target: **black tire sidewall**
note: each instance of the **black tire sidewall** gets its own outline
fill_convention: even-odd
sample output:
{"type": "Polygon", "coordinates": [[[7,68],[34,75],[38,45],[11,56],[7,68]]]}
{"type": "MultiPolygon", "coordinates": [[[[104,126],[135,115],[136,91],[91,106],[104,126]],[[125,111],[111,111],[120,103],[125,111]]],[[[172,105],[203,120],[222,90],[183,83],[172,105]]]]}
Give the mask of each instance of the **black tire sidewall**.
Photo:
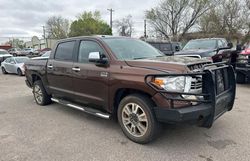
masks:
{"type": "Polygon", "coordinates": [[[155,118],[154,114],[152,110],[153,106],[151,102],[150,101],[149,102],[147,97],[140,95],[136,95],[130,95],[126,97],[120,102],[117,115],[118,115],[118,120],[124,134],[131,140],[137,143],[144,144],[148,143],[149,142],[154,139],[154,135],[155,137],[157,127],[156,127],[158,123],[155,118]],[[148,127],[147,132],[143,135],[145,136],[137,137],[136,137],[130,134],[127,130],[123,124],[122,119],[122,110],[127,103],[135,103],[139,105],[144,111],[148,119],[148,127]]]}
{"type": "Polygon", "coordinates": [[[47,93],[42,83],[42,81],[38,80],[39,81],[35,81],[33,85],[33,92],[34,98],[37,104],[43,106],[48,104],[51,103],[51,99],[49,95],[47,93]],[[40,90],[41,88],[42,94],[42,101],[40,104],[36,99],[34,94],[34,90],[35,86],[39,86],[40,90]]]}
{"type": "Polygon", "coordinates": [[[17,74],[20,76],[22,76],[23,75],[21,69],[19,67],[17,70],[17,74]]]}
{"type": "Polygon", "coordinates": [[[4,74],[8,74],[7,73],[4,67],[0,68],[2,69],[2,73],[4,74]]]}

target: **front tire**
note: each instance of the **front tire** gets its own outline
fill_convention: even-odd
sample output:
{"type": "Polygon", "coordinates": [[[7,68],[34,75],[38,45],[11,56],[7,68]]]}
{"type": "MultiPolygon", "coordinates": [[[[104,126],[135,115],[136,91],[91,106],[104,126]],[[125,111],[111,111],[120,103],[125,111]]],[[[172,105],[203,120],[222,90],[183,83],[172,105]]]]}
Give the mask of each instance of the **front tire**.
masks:
{"type": "Polygon", "coordinates": [[[2,73],[4,74],[8,74],[4,67],[2,67],[2,73]]]}
{"type": "Polygon", "coordinates": [[[244,84],[246,81],[246,76],[242,73],[241,72],[237,72],[237,74],[236,79],[237,83],[244,84]]]}
{"type": "Polygon", "coordinates": [[[17,73],[19,76],[23,76],[23,74],[20,68],[17,69],[17,73]]]}
{"type": "Polygon", "coordinates": [[[43,106],[47,105],[51,103],[51,96],[48,95],[43,85],[41,80],[37,80],[33,85],[33,92],[34,98],[37,104],[43,106]]]}
{"type": "Polygon", "coordinates": [[[125,97],[120,103],[118,109],[118,120],[124,134],[131,140],[137,143],[144,144],[148,143],[153,140],[156,136],[158,132],[159,128],[159,124],[156,119],[152,109],[154,108],[152,101],[147,97],[143,95],[135,94],[125,97]]]}

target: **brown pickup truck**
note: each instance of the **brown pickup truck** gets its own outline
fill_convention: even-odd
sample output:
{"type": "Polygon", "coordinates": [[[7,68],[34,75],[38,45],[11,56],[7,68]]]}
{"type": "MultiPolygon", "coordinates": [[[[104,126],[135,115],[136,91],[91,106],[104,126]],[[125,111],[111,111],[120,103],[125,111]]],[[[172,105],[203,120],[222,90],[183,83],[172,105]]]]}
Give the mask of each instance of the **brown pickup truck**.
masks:
{"type": "Polygon", "coordinates": [[[53,50],[48,60],[31,60],[25,64],[26,72],[26,84],[33,89],[33,92],[36,103],[40,105],[47,105],[53,101],[105,119],[113,118],[117,118],[124,134],[133,141],[139,143],[147,143],[153,139],[156,135],[161,123],[188,123],[195,124],[202,127],[211,127],[214,121],[227,111],[230,111],[233,107],[235,96],[235,77],[233,67],[222,63],[212,63],[206,59],[200,59],[184,57],[166,56],[150,45],[140,40],[122,37],[98,36],[96,37],[84,37],[72,38],[59,41],[53,50]]]}

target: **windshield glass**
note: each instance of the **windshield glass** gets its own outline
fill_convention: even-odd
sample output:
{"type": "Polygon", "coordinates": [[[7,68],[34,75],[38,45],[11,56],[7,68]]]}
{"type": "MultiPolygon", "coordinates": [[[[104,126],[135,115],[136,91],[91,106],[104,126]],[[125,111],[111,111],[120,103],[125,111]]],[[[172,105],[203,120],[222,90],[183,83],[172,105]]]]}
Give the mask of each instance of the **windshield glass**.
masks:
{"type": "Polygon", "coordinates": [[[142,59],[159,57],[165,56],[163,54],[152,46],[147,43],[140,40],[135,39],[121,38],[114,38],[110,39],[103,39],[106,44],[108,45],[119,60],[131,60],[142,59]]]}
{"type": "Polygon", "coordinates": [[[19,63],[24,63],[28,60],[30,59],[26,57],[18,57],[20,58],[15,58],[16,62],[19,63]]]}
{"type": "Polygon", "coordinates": [[[42,57],[49,57],[51,52],[52,51],[47,51],[46,53],[41,56],[42,57]]]}
{"type": "Polygon", "coordinates": [[[0,50],[0,55],[8,54],[8,52],[3,50],[0,50]]]}
{"type": "Polygon", "coordinates": [[[185,46],[183,49],[183,50],[196,49],[215,49],[216,47],[216,40],[191,40],[193,41],[189,41],[185,46]]]}

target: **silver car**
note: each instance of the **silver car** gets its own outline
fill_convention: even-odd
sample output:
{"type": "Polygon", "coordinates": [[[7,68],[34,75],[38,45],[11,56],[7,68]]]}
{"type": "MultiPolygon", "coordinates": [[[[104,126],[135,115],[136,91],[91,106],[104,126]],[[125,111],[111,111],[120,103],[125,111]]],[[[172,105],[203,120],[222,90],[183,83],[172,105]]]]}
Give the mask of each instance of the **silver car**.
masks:
{"type": "Polygon", "coordinates": [[[27,57],[9,57],[11,58],[7,58],[4,62],[3,61],[1,65],[2,73],[5,74],[11,73],[18,74],[20,76],[24,75],[25,74],[24,63],[30,59],[27,57]]]}

